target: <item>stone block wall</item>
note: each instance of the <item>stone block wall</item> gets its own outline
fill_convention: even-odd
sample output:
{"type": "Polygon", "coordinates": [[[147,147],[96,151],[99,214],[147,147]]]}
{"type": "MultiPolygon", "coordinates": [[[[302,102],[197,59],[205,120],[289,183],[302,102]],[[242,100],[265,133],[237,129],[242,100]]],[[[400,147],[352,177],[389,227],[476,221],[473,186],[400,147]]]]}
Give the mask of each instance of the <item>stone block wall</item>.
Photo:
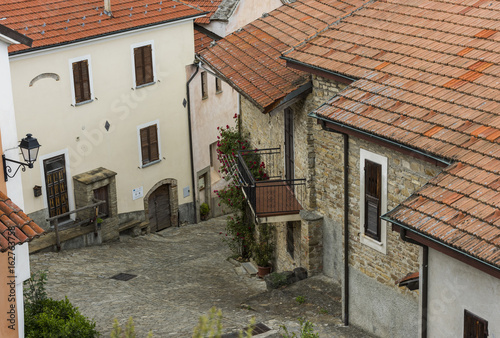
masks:
{"type": "MultiPolygon", "coordinates": [[[[398,233],[391,231],[391,225],[387,223],[387,254],[381,253],[368,247],[360,242],[360,149],[364,149],[388,158],[387,201],[387,210],[391,210],[440,172],[440,168],[427,162],[406,156],[399,152],[350,136],[349,141],[349,199],[350,255],[349,259],[350,265],[377,281],[403,293],[410,293],[416,298],[418,294],[394,286],[395,281],[408,273],[418,271],[418,247],[414,245],[403,242],[400,238],[398,233]]],[[[316,148],[317,158],[317,185],[318,211],[339,224],[343,224],[343,141],[341,135],[325,131],[318,127],[316,148]]]]}

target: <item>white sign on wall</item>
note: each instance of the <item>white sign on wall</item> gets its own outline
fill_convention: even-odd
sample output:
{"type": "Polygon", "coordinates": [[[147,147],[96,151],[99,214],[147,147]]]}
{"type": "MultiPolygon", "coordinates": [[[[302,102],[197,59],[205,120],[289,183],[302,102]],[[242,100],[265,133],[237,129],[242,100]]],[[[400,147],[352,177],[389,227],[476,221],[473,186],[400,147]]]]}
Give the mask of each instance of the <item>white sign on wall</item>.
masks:
{"type": "Polygon", "coordinates": [[[134,188],[132,191],[132,194],[133,200],[136,200],[143,197],[143,188],[142,186],[138,188],[134,188]]]}

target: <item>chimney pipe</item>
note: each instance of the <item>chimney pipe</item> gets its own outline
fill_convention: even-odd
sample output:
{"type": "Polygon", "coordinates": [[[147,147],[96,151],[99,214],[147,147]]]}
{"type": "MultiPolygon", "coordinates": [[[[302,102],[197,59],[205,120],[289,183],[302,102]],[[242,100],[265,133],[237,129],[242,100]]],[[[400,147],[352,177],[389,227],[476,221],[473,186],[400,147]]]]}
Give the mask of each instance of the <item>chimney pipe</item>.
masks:
{"type": "Polygon", "coordinates": [[[111,9],[111,0],[104,0],[104,13],[109,16],[113,15],[112,14],[111,9]]]}

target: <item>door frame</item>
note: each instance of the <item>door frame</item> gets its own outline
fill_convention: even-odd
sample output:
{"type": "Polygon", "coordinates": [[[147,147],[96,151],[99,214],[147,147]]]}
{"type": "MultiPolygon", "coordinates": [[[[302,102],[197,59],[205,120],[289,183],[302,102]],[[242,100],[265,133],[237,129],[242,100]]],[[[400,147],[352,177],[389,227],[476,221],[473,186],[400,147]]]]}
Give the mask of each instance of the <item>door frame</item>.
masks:
{"type": "Polygon", "coordinates": [[[152,187],[149,190],[143,197],[144,209],[144,220],[149,223],[149,199],[156,189],[163,185],[169,185],[169,191],[171,218],[171,227],[179,227],[179,217],[178,213],[179,209],[178,200],[178,192],[177,181],[176,179],[168,178],[169,179],[164,179],[158,182],[152,187]]]}
{"type": "Polygon", "coordinates": [[[289,107],[284,109],[284,156],[285,180],[293,180],[295,177],[295,171],[294,132],[294,127],[293,110],[289,107]],[[290,143],[286,134],[290,134],[291,143],[290,143]],[[289,173],[291,177],[287,177],[289,173]]]}
{"type": "MultiPolygon", "coordinates": [[[[48,208],[46,180],[44,166],[43,161],[51,158],[59,156],[64,155],[66,175],[68,198],[69,211],[73,211],[75,209],[75,205],[73,185],[73,181],[72,176],[70,170],[71,168],[69,158],[69,153],[67,148],[62,150],[39,156],[40,169],[41,181],[43,196],[44,209],[47,209],[47,216],[48,218],[48,208]]],[[[74,221],[76,218],[76,213],[70,215],[70,219],[74,221]]]]}

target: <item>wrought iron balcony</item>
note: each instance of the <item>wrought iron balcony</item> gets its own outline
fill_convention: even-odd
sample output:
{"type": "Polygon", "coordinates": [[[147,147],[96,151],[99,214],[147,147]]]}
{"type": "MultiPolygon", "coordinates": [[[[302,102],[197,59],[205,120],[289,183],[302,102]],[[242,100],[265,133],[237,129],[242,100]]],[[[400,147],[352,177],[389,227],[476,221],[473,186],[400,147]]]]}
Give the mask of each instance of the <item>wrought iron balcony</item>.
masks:
{"type": "Polygon", "coordinates": [[[268,222],[299,219],[298,214],[302,208],[302,202],[305,195],[305,191],[306,179],[294,179],[288,180],[283,177],[282,165],[283,161],[281,154],[280,148],[270,148],[266,149],[243,151],[239,151],[236,157],[231,159],[234,176],[239,180],[239,184],[246,196],[249,204],[256,218],[257,222],[268,222]]]}

